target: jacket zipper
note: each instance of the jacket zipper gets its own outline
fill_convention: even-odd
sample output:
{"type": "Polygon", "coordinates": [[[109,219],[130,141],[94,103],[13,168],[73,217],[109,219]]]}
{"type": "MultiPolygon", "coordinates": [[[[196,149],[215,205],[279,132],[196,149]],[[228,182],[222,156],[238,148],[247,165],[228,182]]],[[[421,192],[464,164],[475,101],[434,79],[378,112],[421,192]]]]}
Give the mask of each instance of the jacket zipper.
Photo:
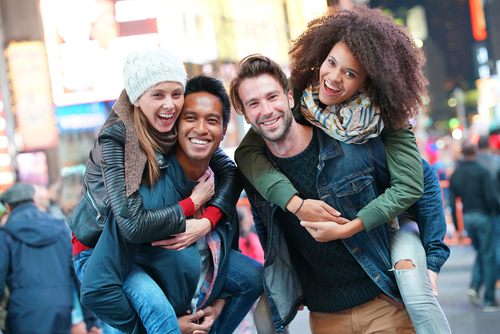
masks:
{"type": "Polygon", "coordinates": [[[96,205],[89,192],[87,190],[87,196],[90,201],[90,202],[97,213],[96,220],[99,220],[101,218],[101,214],[96,205]]]}

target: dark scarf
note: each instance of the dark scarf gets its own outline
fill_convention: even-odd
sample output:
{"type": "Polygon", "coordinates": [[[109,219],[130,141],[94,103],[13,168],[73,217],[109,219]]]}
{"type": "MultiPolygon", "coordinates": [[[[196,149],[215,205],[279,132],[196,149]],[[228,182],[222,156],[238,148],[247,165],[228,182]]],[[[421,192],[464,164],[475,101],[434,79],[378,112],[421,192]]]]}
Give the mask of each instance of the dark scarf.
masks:
{"type": "MultiPolygon", "coordinates": [[[[125,172],[126,196],[128,197],[139,189],[143,176],[147,160],[147,156],[139,143],[133,120],[134,106],[130,101],[124,88],[113,108],[113,110],[124,124],[126,132],[125,157],[125,172]]],[[[162,154],[169,152],[177,140],[177,129],[175,126],[170,132],[162,133],[158,131],[148,123],[148,132],[154,140],[159,146],[162,154]]]]}

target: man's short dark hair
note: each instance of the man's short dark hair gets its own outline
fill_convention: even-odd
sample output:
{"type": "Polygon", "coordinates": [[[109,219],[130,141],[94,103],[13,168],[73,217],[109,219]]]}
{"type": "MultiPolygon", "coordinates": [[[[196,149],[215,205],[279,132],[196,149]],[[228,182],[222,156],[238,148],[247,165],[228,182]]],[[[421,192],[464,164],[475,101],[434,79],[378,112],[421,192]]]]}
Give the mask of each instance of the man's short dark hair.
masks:
{"type": "Polygon", "coordinates": [[[200,75],[192,78],[187,81],[184,95],[186,96],[193,93],[205,92],[215,96],[222,102],[223,108],[223,128],[226,127],[230,120],[231,107],[229,97],[226,91],[224,86],[220,80],[210,77],[204,75],[200,75]]]}
{"type": "Polygon", "coordinates": [[[478,149],[486,149],[490,148],[489,143],[489,136],[481,136],[478,142],[478,149]]]}
{"type": "Polygon", "coordinates": [[[475,146],[471,143],[469,141],[465,141],[462,145],[462,153],[464,157],[471,157],[475,156],[476,152],[475,151],[475,146]]]}

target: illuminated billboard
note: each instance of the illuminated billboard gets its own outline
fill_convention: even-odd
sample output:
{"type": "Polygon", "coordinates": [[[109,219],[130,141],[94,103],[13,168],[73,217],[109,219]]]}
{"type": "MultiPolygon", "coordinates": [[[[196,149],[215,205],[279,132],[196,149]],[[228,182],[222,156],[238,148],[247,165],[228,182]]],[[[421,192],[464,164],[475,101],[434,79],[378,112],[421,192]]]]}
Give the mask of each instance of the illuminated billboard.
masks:
{"type": "Polygon", "coordinates": [[[12,110],[16,117],[17,126],[16,130],[18,149],[24,151],[56,147],[59,133],[54,115],[54,108],[51,99],[50,82],[45,48],[43,42],[37,41],[11,42],[5,51],[13,105],[12,110]]]}
{"type": "Polygon", "coordinates": [[[122,70],[124,58],[129,51],[163,48],[173,51],[185,62],[201,64],[217,60],[217,49],[214,24],[208,2],[199,0],[71,0],[41,0],[40,5],[52,87],[53,102],[58,106],[89,103],[116,99],[123,88],[122,70]]]}

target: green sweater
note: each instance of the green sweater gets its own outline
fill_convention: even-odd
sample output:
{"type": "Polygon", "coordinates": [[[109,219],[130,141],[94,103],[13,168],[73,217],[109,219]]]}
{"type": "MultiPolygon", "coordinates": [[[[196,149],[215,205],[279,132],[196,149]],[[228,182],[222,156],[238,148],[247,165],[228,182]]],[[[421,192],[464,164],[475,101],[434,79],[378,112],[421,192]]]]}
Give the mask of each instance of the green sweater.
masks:
{"type": "MultiPolygon", "coordinates": [[[[375,227],[391,220],[415,203],[423,195],[423,169],[420,155],[413,132],[409,129],[402,129],[384,128],[381,134],[385,146],[387,165],[391,178],[391,187],[378,197],[358,212],[358,216],[362,221],[367,232],[375,227]]],[[[292,197],[298,193],[290,181],[271,164],[265,155],[266,144],[262,138],[250,128],[235,152],[235,159],[239,169],[266,200],[279,206],[284,210],[292,197]]],[[[301,114],[300,109],[300,100],[302,93],[292,90],[295,103],[293,111],[295,117],[299,123],[308,124],[301,114]]]]}

